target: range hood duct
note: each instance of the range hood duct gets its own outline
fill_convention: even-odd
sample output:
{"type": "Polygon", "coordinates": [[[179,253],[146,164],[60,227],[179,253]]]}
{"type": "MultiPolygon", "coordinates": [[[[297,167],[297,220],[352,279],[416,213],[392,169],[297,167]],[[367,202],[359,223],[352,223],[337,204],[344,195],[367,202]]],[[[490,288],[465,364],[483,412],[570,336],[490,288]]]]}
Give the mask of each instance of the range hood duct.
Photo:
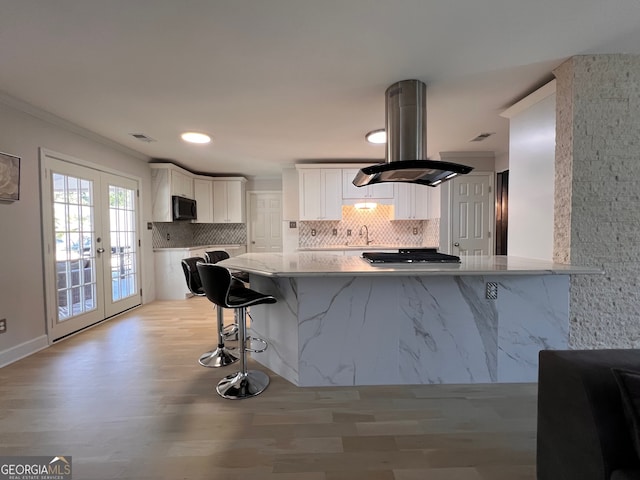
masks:
{"type": "Polygon", "coordinates": [[[362,168],[351,182],[358,187],[385,182],[399,182],[423,184],[434,187],[460,174],[466,174],[473,170],[473,167],[442,161],[430,160],[426,159],[426,85],[418,80],[404,80],[391,85],[386,91],[386,129],[387,135],[386,162],[362,168]]]}

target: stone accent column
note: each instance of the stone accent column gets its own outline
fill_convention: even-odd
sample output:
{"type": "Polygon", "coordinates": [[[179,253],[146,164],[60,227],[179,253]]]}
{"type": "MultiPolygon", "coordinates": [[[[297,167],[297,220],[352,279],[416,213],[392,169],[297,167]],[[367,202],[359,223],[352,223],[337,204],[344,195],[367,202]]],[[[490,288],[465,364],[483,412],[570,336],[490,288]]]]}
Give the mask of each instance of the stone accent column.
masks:
{"type": "Polygon", "coordinates": [[[557,82],[555,217],[554,222],[554,260],[561,263],[569,262],[603,268],[604,276],[576,276],[572,278],[570,292],[570,335],[569,344],[571,348],[640,348],[640,55],[616,55],[575,56],[554,70],[557,82]]]}

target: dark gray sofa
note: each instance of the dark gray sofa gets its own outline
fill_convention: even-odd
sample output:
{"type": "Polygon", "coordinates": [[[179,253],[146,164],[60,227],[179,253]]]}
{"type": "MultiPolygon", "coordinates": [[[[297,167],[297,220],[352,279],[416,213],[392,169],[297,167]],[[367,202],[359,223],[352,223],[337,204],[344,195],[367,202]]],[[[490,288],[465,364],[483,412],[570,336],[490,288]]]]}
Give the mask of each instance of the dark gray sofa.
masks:
{"type": "Polygon", "coordinates": [[[640,371],[640,350],[583,350],[561,351],[543,350],[539,355],[538,409],[537,428],[537,480],[621,480],[640,479],[640,461],[632,440],[630,421],[625,417],[620,389],[611,368],[640,371]]]}

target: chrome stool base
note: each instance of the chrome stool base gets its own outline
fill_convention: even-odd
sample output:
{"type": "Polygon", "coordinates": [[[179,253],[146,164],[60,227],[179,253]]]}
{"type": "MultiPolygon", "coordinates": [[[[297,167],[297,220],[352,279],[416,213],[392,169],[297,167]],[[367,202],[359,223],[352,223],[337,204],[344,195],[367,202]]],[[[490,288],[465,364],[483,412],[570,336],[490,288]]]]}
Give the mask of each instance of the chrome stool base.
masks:
{"type": "Polygon", "coordinates": [[[212,368],[223,367],[234,363],[238,361],[240,358],[236,356],[233,348],[229,348],[222,346],[201,355],[199,359],[199,364],[203,366],[212,368]]]}
{"type": "Polygon", "coordinates": [[[217,393],[222,397],[228,399],[242,399],[256,396],[263,392],[268,386],[270,381],[268,375],[260,371],[254,370],[249,370],[245,373],[239,372],[227,376],[220,381],[216,388],[217,393]]]}

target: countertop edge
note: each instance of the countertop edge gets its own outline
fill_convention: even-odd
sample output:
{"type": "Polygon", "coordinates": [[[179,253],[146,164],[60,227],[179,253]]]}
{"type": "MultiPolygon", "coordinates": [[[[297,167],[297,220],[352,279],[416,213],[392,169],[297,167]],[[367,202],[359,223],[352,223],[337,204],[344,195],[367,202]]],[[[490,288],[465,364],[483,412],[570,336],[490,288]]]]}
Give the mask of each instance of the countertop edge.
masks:
{"type": "Polygon", "coordinates": [[[302,252],[294,254],[245,254],[222,261],[221,265],[253,274],[269,277],[344,277],[377,276],[521,276],[574,275],[601,275],[605,272],[600,268],[572,265],[559,264],[539,260],[514,257],[490,256],[478,261],[483,262],[476,265],[472,262],[458,264],[370,264],[362,259],[358,260],[354,257],[344,257],[328,252],[302,252]]]}

